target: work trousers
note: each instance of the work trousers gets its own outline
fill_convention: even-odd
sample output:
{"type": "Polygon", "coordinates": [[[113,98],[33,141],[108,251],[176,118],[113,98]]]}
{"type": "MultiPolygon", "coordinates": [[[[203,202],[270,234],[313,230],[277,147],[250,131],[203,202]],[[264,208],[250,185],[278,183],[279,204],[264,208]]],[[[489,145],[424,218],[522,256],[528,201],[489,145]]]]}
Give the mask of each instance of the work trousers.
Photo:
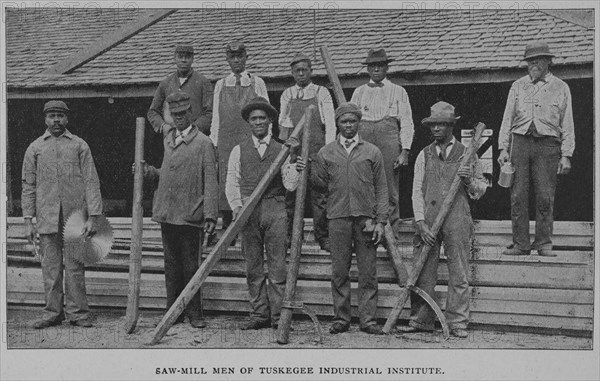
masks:
{"type": "MultiPolygon", "coordinates": [[[[435,244],[432,248],[415,285],[435,299],[435,287],[437,282],[440,247],[442,240],[444,247],[444,252],[447,257],[447,263],[449,275],[445,316],[450,329],[457,328],[466,329],[469,322],[470,304],[470,299],[468,277],[469,266],[468,261],[470,250],[470,241],[472,233],[472,225],[470,216],[450,216],[446,220],[435,244]]],[[[411,319],[409,324],[414,327],[427,330],[433,330],[435,314],[426,302],[415,293],[411,293],[411,319]]],[[[423,244],[418,236],[419,243],[415,248],[415,258],[423,244]]]]}
{"type": "Polygon", "coordinates": [[[543,137],[537,138],[530,135],[523,135],[513,134],[512,161],[515,167],[515,175],[513,184],[511,188],[511,211],[513,238],[515,248],[523,250],[547,250],[552,249],[553,213],[558,164],[561,156],[560,143],[553,137],[543,137]],[[533,244],[530,244],[529,225],[529,196],[530,184],[532,184],[535,197],[535,212],[536,216],[535,237],[533,244]]]}
{"type": "Polygon", "coordinates": [[[387,117],[380,121],[361,121],[359,132],[360,137],[378,147],[382,153],[388,189],[389,201],[389,221],[396,235],[398,234],[400,218],[399,207],[399,170],[394,168],[394,163],[399,156],[401,151],[398,125],[398,121],[394,118],[387,117]]]}
{"type": "Polygon", "coordinates": [[[332,271],[332,281],[331,279],[334,314],[334,322],[340,322],[344,324],[349,324],[351,319],[351,293],[350,270],[353,244],[356,254],[358,269],[358,283],[359,287],[358,300],[358,308],[360,327],[376,324],[376,314],[378,295],[378,283],[376,269],[376,248],[371,242],[372,233],[364,233],[363,230],[366,217],[348,217],[344,218],[329,219],[329,229],[331,249],[332,271]]]}
{"type": "MultiPolygon", "coordinates": [[[[326,216],[327,198],[327,191],[313,186],[309,182],[307,187],[304,214],[306,217],[306,208],[310,207],[312,213],[313,223],[313,230],[315,241],[321,245],[323,244],[328,237],[328,221],[326,216]]],[[[286,197],[286,206],[288,218],[288,234],[291,240],[292,233],[293,220],[295,209],[296,192],[287,192],[286,197]]],[[[309,171],[312,170],[312,162],[309,167],[309,171]]],[[[310,180],[310,173],[307,175],[310,180]]]]}
{"type": "Polygon", "coordinates": [[[246,272],[251,308],[251,317],[261,320],[271,320],[272,324],[278,324],[284,295],[287,271],[286,266],[286,257],[288,240],[287,231],[287,216],[284,196],[276,196],[262,199],[255,208],[241,232],[242,240],[242,253],[246,261],[246,272]],[[264,269],[264,260],[265,252],[268,268],[266,277],[264,269]]]}
{"type": "MultiPolygon", "coordinates": [[[[171,308],[175,301],[197,271],[199,267],[200,246],[202,230],[198,227],[186,225],[176,225],[165,223],[161,223],[161,227],[164,255],[165,280],[167,297],[167,310],[171,308]]],[[[185,313],[189,319],[203,318],[202,307],[201,289],[199,289],[195,296],[191,299],[186,308],[185,313]]],[[[183,321],[183,316],[180,316],[179,321],[183,321]]]]}
{"type": "Polygon", "coordinates": [[[61,209],[59,217],[59,226],[60,232],[53,234],[40,234],[40,254],[42,258],[41,262],[46,304],[43,311],[43,319],[50,321],[61,321],[66,317],[71,322],[89,317],[89,309],[86,296],[85,275],[85,266],[74,259],[75,255],[80,253],[65,253],[63,248],[62,237],[63,218],[61,209]]]}

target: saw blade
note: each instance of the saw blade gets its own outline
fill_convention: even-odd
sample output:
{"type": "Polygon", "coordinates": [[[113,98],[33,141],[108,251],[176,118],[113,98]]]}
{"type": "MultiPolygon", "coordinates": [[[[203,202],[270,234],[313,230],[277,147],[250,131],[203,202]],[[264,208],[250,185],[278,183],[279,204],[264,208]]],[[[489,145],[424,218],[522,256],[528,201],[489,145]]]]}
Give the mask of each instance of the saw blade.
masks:
{"type": "Polygon", "coordinates": [[[106,218],[102,215],[97,216],[96,220],[95,233],[90,237],[84,237],[83,232],[85,224],[88,218],[86,211],[80,209],[73,212],[67,219],[64,225],[63,234],[64,254],[69,256],[78,262],[84,264],[91,264],[99,262],[106,258],[109,253],[112,246],[113,234],[110,224],[106,218]]]}

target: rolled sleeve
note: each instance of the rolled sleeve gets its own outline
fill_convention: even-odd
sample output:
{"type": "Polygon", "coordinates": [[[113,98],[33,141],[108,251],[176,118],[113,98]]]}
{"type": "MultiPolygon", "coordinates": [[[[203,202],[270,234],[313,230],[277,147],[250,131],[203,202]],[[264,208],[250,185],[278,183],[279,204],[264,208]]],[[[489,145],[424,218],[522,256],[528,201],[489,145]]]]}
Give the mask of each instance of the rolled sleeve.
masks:
{"type": "Polygon", "coordinates": [[[231,151],[228,163],[228,168],[226,178],[225,194],[231,209],[234,210],[239,207],[242,207],[240,184],[241,175],[240,172],[240,146],[236,145],[231,151]]]}

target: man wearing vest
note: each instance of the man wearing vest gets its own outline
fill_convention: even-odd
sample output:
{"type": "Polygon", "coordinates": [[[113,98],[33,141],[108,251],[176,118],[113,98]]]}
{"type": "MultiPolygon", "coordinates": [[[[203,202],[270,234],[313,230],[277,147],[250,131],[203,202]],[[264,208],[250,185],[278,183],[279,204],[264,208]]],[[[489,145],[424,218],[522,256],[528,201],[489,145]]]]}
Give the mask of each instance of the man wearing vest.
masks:
{"type": "MultiPolygon", "coordinates": [[[[454,126],[459,117],[455,117],[454,107],[446,102],[438,102],[431,107],[431,116],[422,120],[422,124],[430,128],[434,141],[419,153],[415,165],[412,199],[417,233],[415,238],[416,250],[424,243],[433,247],[421,272],[416,285],[433,297],[437,280],[440,246],[443,241],[449,274],[448,293],[446,308],[446,316],[452,336],[467,338],[467,327],[469,320],[469,309],[470,299],[468,277],[470,245],[472,230],[472,222],[468,198],[479,199],[485,192],[487,185],[477,160],[469,165],[461,166],[461,160],[466,148],[453,135],[454,126]],[[441,207],[454,179],[455,173],[459,175],[463,183],[437,237],[433,235],[430,229],[441,207]]],[[[411,293],[411,318],[408,326],[399,326],[398,331],[406,333],[425,331],[430,332],[434,330],[434,311],[418,296],[411,293]]]]}
{"type": "Polygon", "coordinates": [[[210,133],[213,104],[213,92],[212,85],[208,79],[191,67],[194,59],[194,50],[192,45],[177,45],[175,49],[174,60],[178,70],[161,81],[154,95],[152,103],[147,113],[147,117],[153,128],[157,132],[167,135],[171,129],[176,128],[166,100],[167,96],[178,91],[182,91],[189,95],[192,114],[192,121],[202,133],[208,136],[210,133]]]}
{"type": "MultiPolygon", "coordinates": [[[[223,221],[223,230],[228,227],[232,219],[232,212],[229,207],[225,193],[228,160],[232,149],[241,141],[250,137],[251,133],[246,121],[241,118],[241,108],[251,100],[257,97],[262,97],[269,100],[265,82],[259,77],[246,72],[247,51],[244,44],[240,42],[232,42],[226,45],[226,58],[231,70],[229,75],[217,81],[215,87],[213,104],[215,112],[213,112],[210,137],[218,152],[218,158],[220,193],[219,205],[223,221]]],[[[209,244],[214,243],[216,236],[210,236],[209,244]]]]}
{"type": "MultiPolygon", "coordinates": [[[[246,271],[251,307],[250,320],[240,328],[244,330],[259,329],[271,326],[276,328],[279,320],[287,273],[285,260],[288,242],[287,229],[287,216],[285,204],[286,189],[293,191],[297,186],[299,176],[293,176],[293,181],[289,182],[290,176],[281,174],[292,169],[295,175],[295,170],[288,160],[271,182],[241,232],[242,240],[242,253],[246,262],[246,271]],[[268,276],[264,275],[264,261],[265,251],[267,260],[268,276]]],[[[229,156],[226,183],[226,196],[233,213],[233,220],[237,219],[243,205],[250,196],[281,150],[282,145],[273,139],[270,132],[272,120],[276,120],[278,113],[265,98],[257,97],[249,102],[241,111],[242,118],[247,122],[245,126],[251,133],[240,141],[232,150],[229,156]]]]}
{"type": "MultiPolygon", "coordinates": [[[[286,141],[294,128],[299,122],[307,108],[311,105],[317,107],[318,111],[311,120],[310,130],[310,137],[309,160],[313,160],[322,146],[335,140],[336,132],[333,103],[330,93],[325,87],[314,84],[311,80],[312,71],[310,58],[304,54],[298,53],[291,62],[291,71],[296,84],[286,89],[281,96],[281,114],[279,120],[280,133],[279,137],[281,141],[286,141]]],[[[327,230],[326,206],[327,196],[316,187],[310,186],[307,190],[307,198],[310,202],[312,214],[315,239],[322,249],[329,251],[329,242],[327,230]]],[[[294,208],[294,193],[289,193],[292,199],[288,201],[289,230],[291,236],[291,226],[294,208]]]]}
{"type": "Polygon", "coordinates": [[[527,64],[529,74],[519,79],[513,83],[509,93],[499,135],[499,148],[501,152],[497,161],[502,165],[510,159],[515,167],[515,175],[511,190],[511,208],[513,243],[502,253],[506,255],[529,255],[532,249],[537,251],[540,256],[556,257],[552,250],[553,213],[557,174],[564,175],[569,174],[571,167],[570,159],[573,154],[575,146],[574,125],[570,90],[567,84],[549,72],[553,55],[545,42],[537,41],[527,45],[524,58],[527,64]],[[529,225],[529,191],[532,184],[535,197],[536,222],[534,243],[530,244],[529,225]]]}
{"type": "MultiPolygon", "coordinates": [[[[199,250],[203,232],[211,233],[216,225],[218,209],[218,190],[215,153],[212,143],[208,137],[200,132],[198,127],[192,123],[190,96],[182,91],[168,95],[167,100],[176,127],[164,137],[164,155],[161,168],[157,169],[151,166],[144,165],[144,176],[152,183],[158,183],[153,202],[152,220],[160,223],[164,250],[164,261],[167,301],[167,310],[171,307],[199,267],[199,250]]],[[[202,316],[201,291],[198,291],[186,308],[186,314],[192,327],[199,328],[206,327],[202,316]]],[[[181,315],[179,322],[184,319],[181,315]]]]}
{"type": "MultiPolygon", "coordinates": [[[[331,247],[332,273],[332,290],[334,314],[334,320],[329,333],[338,334],[349,330],[351,318],[350,288],[350,267],[353,247],[356,253],[359,285],[358,306],[360,330],[369,334],[382,334],[381,328],[376,322],[376,314],[378,295],[378,286],[376,268],[376,248],[383,237],[383,227],[388,221],[388,195],[382,154],[376,146],[367,142],[358,134],[361,112],[357,105],[350,103],[344,103],[335,110],[335,119],[340,132],[339,140],[329,143],[319,151],[311,173],[311,183],[328,190],[327,214],[331,247]]],[[[304,162],[300,157],[298,163],[304,162]]]]}
{"type": "Polygon", "coordinates": [[[363,65],[367,65],[367,70],[371,79],[368,83],[357,88],[352,95],[351,101],[359,106],[363,115],[359,132],[361,138],[377,146],[383,154],[386,176],[388,183],[390,222],[396,234],[398,234],[398,225],[400,221],[399,202],[399,167],[408,165],[408,158],[414,135],[414,127],[411,108],[408,96],[404,88],[389,81],[386,77],[388,69],[388,63],[392,61],[387,55],[384,49],[370,49],[363,65]]]}

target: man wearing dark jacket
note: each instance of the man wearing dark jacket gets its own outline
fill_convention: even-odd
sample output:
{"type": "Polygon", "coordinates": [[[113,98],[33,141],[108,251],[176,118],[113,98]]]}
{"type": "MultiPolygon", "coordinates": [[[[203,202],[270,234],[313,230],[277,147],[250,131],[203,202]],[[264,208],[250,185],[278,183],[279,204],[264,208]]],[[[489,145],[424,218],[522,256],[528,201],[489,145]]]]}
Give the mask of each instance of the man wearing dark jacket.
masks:
{"type": "MultiPolygon", "coordinates": [[[[218,190],[215,151],[210,139],[199,131],[198,127],[192,123],[190,96],[180,91],[168,96],[167,101],[176,127],[164,136],[164,156],[161,168],[157,169],[151,166],[146,166],[145,175],[151,182],[158,180],[158,187],[154,196],[152,219],[161,224],[164,253],[167,300],[167,309],[170,308],[186,285],[198,269],[200,244],[204,232],[211,233],[215,227],[218,210],[218,190]]],[[[202,316],[201,295],[200,290],[187,306],[186,313],[192,326],[198,328],[205,326],[202,316]]]]}
{"type": "Polygon", "coordinates": [[[381,334],[381,329],[375,318],[378,295],[378,287],[376,269],[376,248],[383,237],[384,226],[388,219],[388,200],[387,185],[382,153],[375,145],[365,141],[357,134],[362,114],[358,106],[352,103],[344,103],[335,110],[335,118],[340,134],[338,139],[328,144],[319,151],[311,173],[312,184],[328,190],[327,214],[331,248],[332,268],[332,289],[334,313],[334,322],[330,329],[331,334],[343,333],[349,329],[351,317],[350,292],[350,279],[349,272],[353,245],[356,252],[359,276],[359,293],[358,302],[359,308],[360,330],[369,334],[381,334]]]}
{"type": "Polygon", "coordinates": [[[208,79],[191,67],[194,59],[194,50],[192,45],[177,45],[175,49],[174,60],[178,70],[161,81],[154,95],[152,103],[147,113],[147,117],[156,132],[166,134],[175,127],[174,121],[166,101],[167,96],[178,91],[182,91],[189,95],[192,115],[191,119],[193,123],[207,137],[210,133],[211,121],[212,117],[213,91],[212,85],[208,79]]]}

